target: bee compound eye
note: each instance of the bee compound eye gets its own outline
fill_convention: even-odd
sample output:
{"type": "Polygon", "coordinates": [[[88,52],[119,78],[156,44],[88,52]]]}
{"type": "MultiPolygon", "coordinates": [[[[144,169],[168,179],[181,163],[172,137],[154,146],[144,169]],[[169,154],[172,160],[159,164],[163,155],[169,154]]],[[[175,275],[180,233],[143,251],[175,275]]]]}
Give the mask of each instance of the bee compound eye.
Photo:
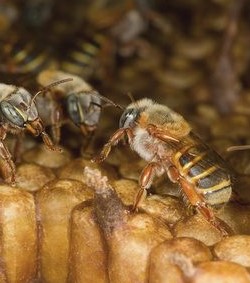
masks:
{"type": "Polygon", "coordinates": [[[24,123],[25,123],[24,117],[23,117],[18,109],[10,103],[6,101],[2,101],[0,104],[1,111],[3,115],[5,118],[6,119],[14,125],[20,127],[24,127],[24,123]]]}
{"type": "Polygon", "coordinates": [[[119,127],[122,128],[126,128],[131,126],[134,121],[135,121],[139,114],[139,110],[137,109],[128,109],[124,111],[120,119],[119,123],[119,127]]]}
{"type": "Polygon", "coordinates": [[[82,123],[81,122],[81,117],[79,109],[79,102],[77,97],[73,94],[70,94],[67,100],[67,108],[68,114],[71,120],[76,124],[82,123]]]}

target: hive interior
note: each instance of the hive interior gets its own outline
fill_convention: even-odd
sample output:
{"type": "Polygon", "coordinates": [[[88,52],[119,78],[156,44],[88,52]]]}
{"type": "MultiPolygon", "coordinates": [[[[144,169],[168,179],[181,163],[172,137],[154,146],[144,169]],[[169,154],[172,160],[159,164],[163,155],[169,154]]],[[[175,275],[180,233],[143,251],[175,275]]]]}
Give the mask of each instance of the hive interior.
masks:
{"type": "MultiPolygon", "coordinates": [[[[130,212],[138,186],[137,181],[145,163],[123,143],[114,148],[105,162],[99,165],[89,160],[99,153],[103,145],[118,127],[121,110],[112,106],[104,108],[95,134],[87,148],[78,127],[69,122],[62,125],[61,145],[64,153],[49,152],[42,144],[41,139],[25,135],[20,148],[20,160],[16,162],[17,168],[16,189],[1,182],[0,193],[1,248],[3,255],[0,278],[4,282],[193,282],[221,282],[223,277],[228,282],[250,282],[250,208],[249,203],[250,167],[250,150],[227,152],[229,146],[250,144],[249,123],[250,96],[249,65],[249,21],[250,7],[247,1],[225,1],[221,0],[199,1],[118,1],[63,1],[34,0],[5,2],[0,9],[0,66],[1,82],[25,87],[33,94],[40,89],[35,77],[45,68],[63,69],[69,73],[73,72],[61,63],[75,49],[77,44],[100,44],[93,55],[89,56],[86,66],[75,69],[75,74],[83,78],[104,96],[123,106],[131,102],[128,92],[136,99],[148,97],[177,111],[189,122],[195,132],[224,158],[233,174],[233,186],[237,196],[216,215],[233,230],[233,235],[225,238],[198,214],[184,204],[180,188],[165,178],[157,179],[137,213],[130,212]],[[117,193],[123,204],[115,210],[111,210],[115,197],[108,198],[107,208],[95,195],[93,188],[87,186],[83,171],[87,167],[97,169],[108,178],[110,185],[117,193]],[[29,60],[35,60],[32,53],[44,52],[44,64],[37,69],[26,70],[29,60]],[[17,49],[25,50],[26,61],[18,61],[18,57],[11,56],[12,46],[17,43],[17,49]]],[[[12,151],[16,135],[8,134],[5,142],[12,151]]],[[[50,126],[45,129],[50,133],[50,126]]]]}

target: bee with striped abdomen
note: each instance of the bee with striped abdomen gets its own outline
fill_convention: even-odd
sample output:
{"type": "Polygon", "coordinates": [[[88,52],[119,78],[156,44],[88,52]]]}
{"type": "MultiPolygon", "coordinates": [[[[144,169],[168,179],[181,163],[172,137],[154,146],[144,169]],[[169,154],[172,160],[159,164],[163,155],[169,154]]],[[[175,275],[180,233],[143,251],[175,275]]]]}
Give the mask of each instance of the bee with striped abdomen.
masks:
{"type": "Polygon", "coordinates": [[[61,80],[69,77],[72,78],[72,82],[68,82],[62,85],[58,85],[49,90],[45,93],[45,97],[41,96],[37,98],[37,105],[39,113],[47,125],[52,127],[52,135],[55,142],[59,144],[60,138],[60,131],[61,125],[69,119],[77,126],[79,127],[83,135],[89,137],[92,135],[98,124],[101,112],[101,101],[97,91],[80,77],[56,70],[45,70],[37,76],[37,81],[41,86],[45,86],[55,81],[61,80]]]}
{"type": "Polygon", "coordinates": [[[50,55],[48,49],[40,44],[38,45],[31,41],[27,37],[26,39],[22,38],[22,39],[14,37],[14,38],[6,40],[1,40],[0,68],[0,72],[11,74],[27,74],[31,73],[33,74],[37,73],[47,66],[50,61],[50,55]]]}
{"type": "Polygon", "coordinates": [[[94,33],[90,35],[92,36],[77,34],[73,37],[73,40],[61,43],[64,47],[63,52],[58,58],[58,68],[63,71],[76,75],[80,76],[86,79],[94,77],[95,78],[103,78],[107,72],[111,73],[113,66],[112,67],[114,56],[114,47],[112,42],[107,35],[105,36],[98,33],[94,33]]]}
{"type": "Polygon", "coordinates": [[[134,209],[136,209],[145,196],[147,190],[151,185],[155,176],[160,176],[166,172],[172,182],[178,183],[187,199],[206,219],[225,235],[227,233],[215,216],[213,208],[228,202],[232,193],[230,174],[222,158],[214,151],[210,148],[192,132],[189,124],[182,116],[165,106],[156,103],[149,99],[145,98],[134,102],[127,106],[120,119],[120,127],[109,140],[98,157],[94,158],[95,161],[100,162],[104,160],[108,155],[112,146],[116,145],[122,138],[126,136],[131,149],[135,151],[144,159],[149,162],[143,170],[139,179],[140,189],[136,197],[134,205],[134,209]]]}

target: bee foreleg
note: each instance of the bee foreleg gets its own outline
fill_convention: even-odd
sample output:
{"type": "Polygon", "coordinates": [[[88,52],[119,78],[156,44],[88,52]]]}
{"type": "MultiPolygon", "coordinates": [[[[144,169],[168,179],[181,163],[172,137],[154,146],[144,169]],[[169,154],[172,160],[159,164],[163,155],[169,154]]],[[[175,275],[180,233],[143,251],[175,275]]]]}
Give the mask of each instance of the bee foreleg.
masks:
{"type": "Polygon", "coordinates": [[[3,142],[6,136],[6,131],[4,128],[0,127],[0,155],[3,159],[7,166],[3,169],[4,177],[8,176],[7,177],[5,181],[8,183],[10,183],[15,184],[16,180],[15,181],[16,173],[16,168],[11,155],[8,149],[3,142]]]}
{"type": "Polygon", "coordinates": [[[55,145],[54,144],[48,135],[45,131],[42,131],[41,134],[42,139],[47,148],[52,151],[62,152],[62,149],[59,147],[55,145]]]}
{"type": "Polygon", "coordinates": [[[82,124],[80,124],[79,127],[81,132],[84,137],[88,136],[88,131],[86,125],[82,124]]]}
{"type": "Polygon", "coordinates": [[[159,139],[164,142],[174,141],[175,142],[179,142],[179,140],[174,137],[170,135],[164,131],[160,129],[159,129],[154,125],[150,124],[147,126],[147,130],[150,135],[158,139],[159,139]]]}
{"type": "Polygon", "coordinates": [[[132,133],[130,129],[128,128],[120,128],[113,134],[109,140],[104,146],[99,156],[93,158],[92,161],[96,162],[98,163],[103,161],[106,159],[110,152],[112,147],[113,146],[117,145],[120,140],[122,140],[126,134],[130,143],[132,137],[132,133]]]}
{"type": "Polygon", "coordinates": [[[13,152],[13,158],[15,162],[20,162],[21,147],[22,145],[24,134],[24,132],[20,132],[18,135],[18,136],[15,140],[15,142],[13,152]]]}
{"type": "Polygon", "coordinates": [[[133,211],[135,211],[139,205],[146,197],[146,190],[150,188],[152,184],[154,178],[157,172],[160,168],[159,169],[159,164],[156,162],[150,162],[150,163],[146,165],[141,174],[139,180],[139,184],[140,188],[135,198],[134,204],[133,207],[133,211]]]}
{"type": "Polygon", "coordinates": [[[85,125],[81,124],[83,125],[80,125],[81,132],[83,133],[83,128],[85,128],[84,140],[83,140],[81,148],[81,152],[83,155],[87,153],[86,152],[88,148],[93,140],[94,136],[94,131],[88,131],[85,125]]]}

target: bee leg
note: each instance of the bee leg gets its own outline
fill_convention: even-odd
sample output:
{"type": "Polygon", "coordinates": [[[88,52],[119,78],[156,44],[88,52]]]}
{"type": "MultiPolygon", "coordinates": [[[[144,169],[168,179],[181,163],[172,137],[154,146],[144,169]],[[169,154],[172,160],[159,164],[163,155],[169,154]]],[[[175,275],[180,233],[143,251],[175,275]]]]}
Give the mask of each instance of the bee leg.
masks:
{"type": "Polygon", "coordinates": [[[111,150],[112,146],[113,146],[117,145],[119,141],[125,137],[125,135],[127,135],[129,142],[130,142],[133,135],[131,129],[127,128],[120,128],[113,134],[109,140],[104,146],[100,154],[92,159],[93,162],[95,162],[99,163],[105,160],[109,154],[111,150]]]}
{"type": "Polygon", "coordinates": [[[173,141],[175,142],[179,142],[179,140],[167,134],[166,131],[162,131],[158,129],[155,125],[150,124],[149,126],[148,124],[147,130],[150,135],[161,140],[165,142],[173,141]]]}
{"type": "Polygon", "coordinates": [[[150,188],[152,184],[154,178],[156,174],[156,172],[159,168],[159,164],[155,162],[150,162],[152,163],[147,164],[145,168],[143,170],[140,176],[139,180],[139,184],[140,188],[135,198],[135,199],[132,210],[135,211],[136,211],[138,207],[146,197],[147,193],[146,194],[146,190],[150,188]]]}
{"type": "MultiPolygon", "coordinates": [[[[91,132],[87,132],[87,134],[88,135],[85,135],[83,140],[82,142],[81,149],[81,153],[84,157],[85,152],[87,151],[91,144],[94,138],[94,133],[96,132],[92,131],[91,132]]],[[[82,127],[86,127],[83,125],[80,126],[80,127],[82,133],[82,127]]],[[[85,130],[87,131],[87,129],[85,130]]]]}
{"type": "Polygon", "coordinates": [[[5,146],[4,141],[4,140],[6,136],[6,131],[5,129],[1,127],[0,130],[0,157],[2,157],[6,165],[7,166],[3,169],[4,177],[7,176],[8,176],[5,181],[14,185],[16,181],[15,176],[16,178],[16,168],[11,155],[7,147],[5,146]]]}
{"type": "Polygon", "coordinates": [[[144,188],[140,188],[137,193],[136,195],[132,209],[133,212],[136,212],[140,204],[146,199],[147,193],[146,189],[144,188]]]}
{"type": "Polygon", "coordinates": [[[22,131],[15,140],[15,142],[13,152],[13,160],[16,162],[20,162],[21,147],[23,142],[24,134],[22,131]]]}
{"type": "Polygon", "coordinates": [[[87,125],[81,124],[79,125],[80,129],[81,132],[84,137],[88,136],[88,134],[89,134],[86,126],[87,125]]]}
{"type": "Polygon", "coordinates": [[[53,110],[51,114],[51,124],[52,122],[51,128],[52,136],[55,143],[55,144],[59,144],[61,136],[61,128],[62,122],[61,124],[62,118],[62,112],[61,108],[57,103],[53,110]]]}
{"type": "Polygon", "coordinates": [[[194,187],[194,185],[188,182],[183,178],[179,176],[179,182],[184,192],[191,204],[195,207],[197,211],[203,215],[205,219],[219,231],[222,235],[223,236],[228,236],[229,232],[223,227],[221,222],[215,217],[212,207],[210,207],[202,197],[202,196],[197,193],[194,187]]]}
{"type": "Polygon", "coordinates": [[[44,143],[49,150],[58,152],[62,152],[62,149],[59,147],[55,145],[54,144],[48,135],[44,130],[42,133],[41,131],[41,136],[44,143]]]}
{"type": "Polygon", "coordinates": [[[169,177],[172,182],[177,182],[180,184],[183,191],[190,203],[198,212],[202,214],[205,219],[218,230],[224,236],[228,236],[230,228],[228,226],[226,231],[219,220],[215,217],[213,210],[206,202],[201,195],[197,193],[194,187],[194,185],[185,180],[182,176],[180,176],[178,171],[176,167],[172,166],[171,165],[168,169],[167,167],[167,173],[169,177]]]}

